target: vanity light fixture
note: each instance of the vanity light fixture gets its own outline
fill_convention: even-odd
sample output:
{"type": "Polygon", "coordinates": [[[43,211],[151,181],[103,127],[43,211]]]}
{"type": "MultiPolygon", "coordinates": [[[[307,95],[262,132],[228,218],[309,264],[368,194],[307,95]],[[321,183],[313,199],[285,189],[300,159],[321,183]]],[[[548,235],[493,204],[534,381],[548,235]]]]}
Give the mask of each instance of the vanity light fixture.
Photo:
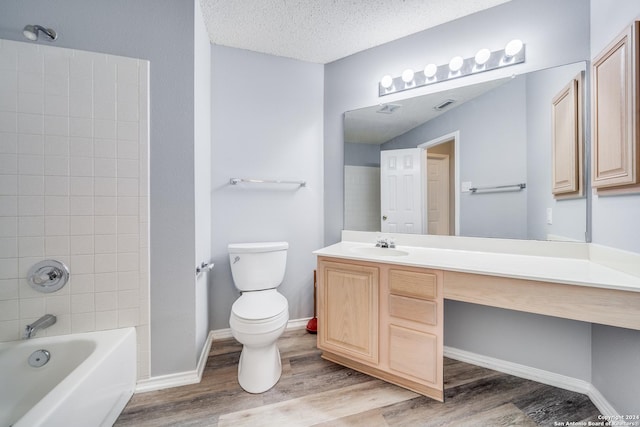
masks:
{"type": "Polygon", "coordinates": [[[506,46],[504,50],[505,59],[506,58],[510,59],[514,57],[522,50],[524,46],[522,41],[518,39],[514,39],[509,42],[506,46]]]}
{"type": "Polygon", "coordinates": [[[421,70],[406,69],[400,76],[394,77],[390,75],[385,75],[378,84],[379,96],[387,95],[399,92],[477,73],[488,71],[525,62],[525,45],[520,39],[514,39],[507,44],[504,49],[492,51],[486,48],[478,50],[474,57],[464,58],[460,56],[454,56],[448,64],[437,65],[431,62],[421,70]]]}
{"type": "Polygon", "coordinates": [[[432,63],[431,63],[426,66],[424,70],[424,74],[427,79],[431,79],[435,77],[438,68],[436,64],[432,63]]]}
{"type": "Polygon", "coordinates": [[[464,59],[460,56],[455,56],[450,60],[449,64],[449,68],[452,73],[456,73],[460,71],[460,70],[464,64],[464,59]]]}
{"type": "Polygon", "coordinates": [[[402,80],[406,83],[404,84],[409,84],[413,82],[415,74],[414,70],[410,69],[407,69],[403,71],[402,76],[402,80]]]}
{"type": "Polygon", "coordinates": [[[491,55],[491,53],[489,49],[483,48],[477,52],[474,58],[475,60],[476,65],[481,67],[485,65],[489,59],[491,55]]]}
{"type": "Polygon", "coordinates": [[[383,88],[388,89],[392,87],[393,83],[393,79],[390,75],[386,75],[382,77],[380,84],[383,88]]]}

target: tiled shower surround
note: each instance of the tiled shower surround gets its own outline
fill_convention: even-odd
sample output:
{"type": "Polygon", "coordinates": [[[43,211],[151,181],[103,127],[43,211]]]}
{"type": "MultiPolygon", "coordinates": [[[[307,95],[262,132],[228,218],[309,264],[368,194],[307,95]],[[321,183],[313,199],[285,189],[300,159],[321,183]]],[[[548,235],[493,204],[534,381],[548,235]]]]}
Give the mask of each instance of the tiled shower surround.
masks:
{"type": "Polygon", "coordinates": [[[57,316],[57,324],[38,332],[38,336],[57,335],[135,326],[138,338],[138,377],[149,378],[148,115],[148,79],[149,65],[147,61],[29,43],[0,40],[0,341],[20,340],[24,326],[47,313],[57,316]],[[32,264],[45,259],[54,259],[64,262],[70,269],[70,282],[61,290],[47,294],[34,291],[25,279],[32,264]]]}

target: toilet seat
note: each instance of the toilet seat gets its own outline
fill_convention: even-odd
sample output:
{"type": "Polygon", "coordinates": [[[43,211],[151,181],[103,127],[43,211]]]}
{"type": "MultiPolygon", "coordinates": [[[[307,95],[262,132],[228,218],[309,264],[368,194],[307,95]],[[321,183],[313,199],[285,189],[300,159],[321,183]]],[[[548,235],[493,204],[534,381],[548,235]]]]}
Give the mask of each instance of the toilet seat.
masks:
{"type": "Polygon", "coordinates": [[[236,300],[232,306],[230,318],[230,325],[231,329],[241,333],[250,334],[259,334],[273,331],[283,326],[288,320],[288,300],[274,289],[263,291],[245,292],[236,300]]]}

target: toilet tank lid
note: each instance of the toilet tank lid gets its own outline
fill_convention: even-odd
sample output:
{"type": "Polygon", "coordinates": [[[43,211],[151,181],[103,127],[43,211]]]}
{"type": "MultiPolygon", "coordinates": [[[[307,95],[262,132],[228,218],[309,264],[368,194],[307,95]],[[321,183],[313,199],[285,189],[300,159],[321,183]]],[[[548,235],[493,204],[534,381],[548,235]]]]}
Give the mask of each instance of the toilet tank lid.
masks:
{"type": "Polygon", "coordinates": [[[228,251],[231,253],[255,253],[276,251],[288,249],[288,242],[259,242],[257,243],[234,243],[228,245],[228,251]]]}

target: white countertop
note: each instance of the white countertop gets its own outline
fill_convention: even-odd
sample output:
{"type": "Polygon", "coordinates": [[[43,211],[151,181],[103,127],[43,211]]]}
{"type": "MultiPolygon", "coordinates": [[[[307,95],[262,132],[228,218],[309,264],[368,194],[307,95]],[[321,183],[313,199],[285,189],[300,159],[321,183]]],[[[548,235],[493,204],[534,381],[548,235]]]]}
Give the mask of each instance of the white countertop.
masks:
{"type": "Polygon", "coordinates": [[[395,256],[374,255],[360,253],[358,248],[374,247],[373,243],[344,241],[315,251],[315,255],[373,262],[380,262],[400,265],[438,269],[461,272],[567,284],[636,292],[640,292],[640,277],[623,272],[583,258],[560,257],[492,252],[485,252],[474,250],[453,249],[413,246],[396,246],[396,250],[407,252],[407,255],[395,256]]]}

